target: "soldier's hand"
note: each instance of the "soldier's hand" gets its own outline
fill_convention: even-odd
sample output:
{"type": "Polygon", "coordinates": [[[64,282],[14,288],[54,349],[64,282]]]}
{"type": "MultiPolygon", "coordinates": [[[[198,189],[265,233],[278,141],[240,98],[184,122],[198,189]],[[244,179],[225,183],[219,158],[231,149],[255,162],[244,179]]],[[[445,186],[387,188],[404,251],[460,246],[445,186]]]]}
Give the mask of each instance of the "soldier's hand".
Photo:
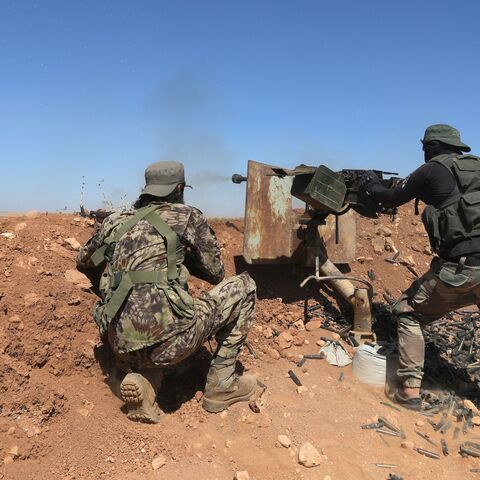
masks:
{"type": "Polygon", "coordinates": [[[360,187],[366,191],[366,192],[371,193],[372,189],[373,189],[374,185],[381,184],[381,180],[380,179],[376,174],[376,173],[371,170],[365,172],[362,176],[360,180],[360,187]]]}

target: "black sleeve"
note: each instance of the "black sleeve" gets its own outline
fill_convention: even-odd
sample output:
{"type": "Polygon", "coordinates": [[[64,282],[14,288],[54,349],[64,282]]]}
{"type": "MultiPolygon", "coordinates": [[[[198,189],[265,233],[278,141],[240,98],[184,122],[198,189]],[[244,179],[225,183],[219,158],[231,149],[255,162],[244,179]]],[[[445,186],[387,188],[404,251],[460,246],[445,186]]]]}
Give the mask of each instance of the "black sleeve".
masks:
{"type": "Polygon", "coordinates": [[[373,185],[369,190],[375,201],[389,207],[397,207],[406,203],[415,198],[421,198],[422,196],[429,165],[424,164],[404,179],[405,180],[393,188],[387,188],[380,184],[373,185]]]}

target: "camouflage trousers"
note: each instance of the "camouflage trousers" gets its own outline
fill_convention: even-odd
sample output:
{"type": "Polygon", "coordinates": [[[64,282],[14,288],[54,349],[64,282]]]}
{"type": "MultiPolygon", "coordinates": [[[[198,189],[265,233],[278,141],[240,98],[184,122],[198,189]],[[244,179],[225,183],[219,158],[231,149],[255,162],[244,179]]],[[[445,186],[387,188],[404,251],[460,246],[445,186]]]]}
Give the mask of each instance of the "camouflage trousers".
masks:
{"type": "Polygon", "coordinates": [[[231,277],[223,281],[210,291],[195,300],[195,321],[192,327],[166,341],[141,350],[120,354],[116,357],[121,367],[136,370],[148,368],[167,367],[178,364],[192,355],[209,339],[214,336],[218,345],[216,356],[224,358],[236,358],[245,342],[252,323],[256,300],[256,285],[247,272],[240,275],[231,277]]]}
{"type": "Polygon", "coordinates": [[[418,279],[407,289],[394,306],[393,312],[398,318],[399,356],[400,366],[396,374],[401,378],[404,387],[419,388],[423,377],[425,346],[423,331],[425,326],[452,311],[467,306],[480,304],[480,267],[464,266],[438,258],[434,258],[428,272],[418,279]]]}

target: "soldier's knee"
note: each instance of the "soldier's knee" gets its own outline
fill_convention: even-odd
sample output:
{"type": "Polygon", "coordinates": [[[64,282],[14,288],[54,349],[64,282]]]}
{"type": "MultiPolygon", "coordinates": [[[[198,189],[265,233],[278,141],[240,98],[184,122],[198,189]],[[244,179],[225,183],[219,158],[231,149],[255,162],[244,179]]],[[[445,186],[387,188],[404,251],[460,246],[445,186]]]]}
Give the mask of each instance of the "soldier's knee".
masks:
{"type": "Polygon", "coordinates": [[[395,304],[392,310],[392,313],[397,317],[401,317],[402,315],[403,314],[408,313],[412,310],[405,298],[400,298],[395,304]]]}
{"type": "Polygon", "coordinates": [[[256,283],[248,273],[249,272],[244,272],[237,276],[243,283],[246,294],[251,294],[256,292],[256,283]]]}

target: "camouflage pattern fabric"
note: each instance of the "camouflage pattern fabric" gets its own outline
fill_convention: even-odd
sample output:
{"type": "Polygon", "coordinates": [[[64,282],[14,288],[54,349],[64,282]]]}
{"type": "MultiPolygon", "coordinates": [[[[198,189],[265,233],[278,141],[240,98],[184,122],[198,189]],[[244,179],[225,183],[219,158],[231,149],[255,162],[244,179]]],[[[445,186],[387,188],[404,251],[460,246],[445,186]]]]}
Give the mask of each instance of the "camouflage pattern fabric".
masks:
{"type": "MultiPolygon", "coordinates": [[[[161,202],[156,210],[164,221],[172,228],[179,238],[176,261],[179,272],[179,281],[169,285],[141,284],[135,285],[120,311],[110,324],[108,330],[108,339],[113,351],[117,355],[142,349],[165,342],[192,328],[195,323],[195,303],[188,293],[187,286],[189,271],[215,285],[224,278],[224,269],[217,240],[203,215],[199,210],[187,205],[161,202]]],[[[115,248],[109,264],[114,271],[151,271],[157,269],[166,270],[166,252],[164,240],[147,220],[141,220],[121,237],[115,248]]],[[[113,214],[106,219],[98,231],[80,251],[77,257],[78,266],[84,268],[92,268],[91,257],[96,250],[103,245],[105,239],[119,228],[125,219],[135,214],[137,209],[131,208],[121,212],[113,214]]],[[[108,286],[108,276],[104,275],[101,290],[105,300],[111,292],[108,286]]]]}
{"type": "Polygon", "coordinates": [[[404,386],[411,388],[420,388],[423,376],[425,349],[425,344],[422,330],[425,326],[452,311],[467,306],[480,304],[480,267],[464,266],[462,270],[457,263],[446,261],[435,257],[428,272],[414,282],[400,298],[394,307],[393,312],[398,319],[399,355],[400,367],[397,373],[401,379],[404,386]]]}
{"type": "Polygon", "coordinates": [[[195,311],[194,322],[190,328],[170,339],[155,346],[136,351],[118,355],[119,364],[125,368],[126,366],[138,370],[150,368],[171,366],[182,361],[194,353],[210,338],[215,336],[218,346],[216,355],[223,358],[236,358],[245,341],[252,323],[256,299],[256,285],[247,272],[243,274],[226,279],[210,291],[195,300],[195,311]]]}

